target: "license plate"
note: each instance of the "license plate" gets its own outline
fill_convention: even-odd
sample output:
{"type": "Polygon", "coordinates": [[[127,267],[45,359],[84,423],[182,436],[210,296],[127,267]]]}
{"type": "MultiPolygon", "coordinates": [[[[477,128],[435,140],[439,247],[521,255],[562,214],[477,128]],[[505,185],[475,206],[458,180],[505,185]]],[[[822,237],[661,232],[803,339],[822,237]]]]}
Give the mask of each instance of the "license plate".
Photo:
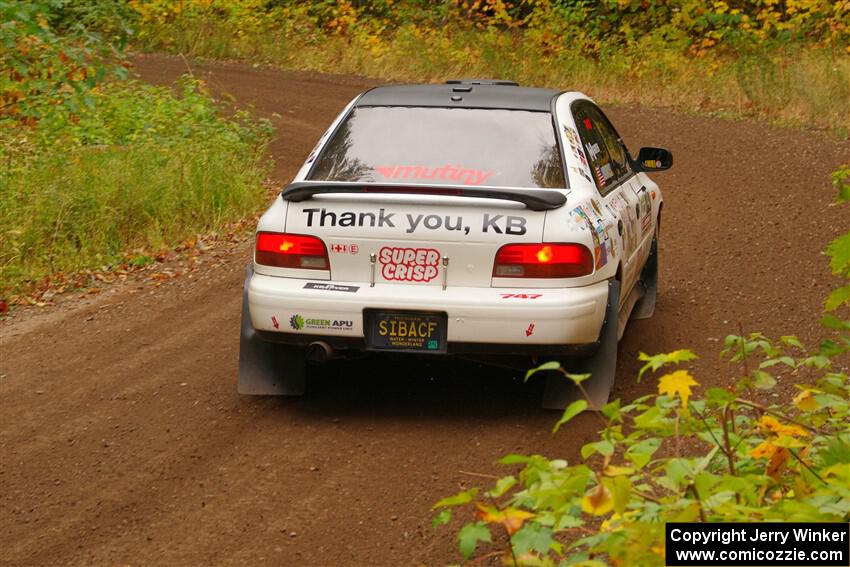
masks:
{"type": "Polygon", "coordinates": [[[447,317],[444,313],[413,312],[405,311],[384,311],[370,310],[365,313],[368,332],[368,345],[371,350],[390,350],[403,352],[446,353],[447,317]]]}

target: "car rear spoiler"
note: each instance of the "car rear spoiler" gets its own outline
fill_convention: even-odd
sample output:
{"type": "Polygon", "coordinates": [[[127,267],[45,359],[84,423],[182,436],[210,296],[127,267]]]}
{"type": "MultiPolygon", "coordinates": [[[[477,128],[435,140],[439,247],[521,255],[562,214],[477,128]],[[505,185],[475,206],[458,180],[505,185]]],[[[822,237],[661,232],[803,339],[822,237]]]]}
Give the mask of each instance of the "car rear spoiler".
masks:
{"type": "Polygon", "coordinates": [[[367,183],[333,182],[294,182],[283,189],[282,198],[294,202],[300,202],[321,194],[364,194],[435,195],[456,196],[514,201],[522,203],[531,210],[540,211],[555,209],[564,205],[567,199],[565,194],[556,190],[489,187],[425,185],[410,185],[367,183]]]}

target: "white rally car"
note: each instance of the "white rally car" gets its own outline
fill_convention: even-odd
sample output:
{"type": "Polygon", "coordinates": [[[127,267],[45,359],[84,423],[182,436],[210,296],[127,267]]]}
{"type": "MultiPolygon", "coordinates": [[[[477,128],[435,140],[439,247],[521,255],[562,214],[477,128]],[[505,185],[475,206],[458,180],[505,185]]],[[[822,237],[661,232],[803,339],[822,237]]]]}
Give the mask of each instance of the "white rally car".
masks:
{"type": "MultiPolygon", "coordinates": [[[[507,81],[451,81],[443,85],[386,86],[372,89],[356,97],[331,125],[296,176],[258,222],[254,259],[245,279],[240,350],[239,391],[246,394],[302,395],[310,364],[365,351],[487,357],[522,356],[538,360],[563,359],[573,370],[593,372],[587,387],[597,406],[607,400],[615,375],[617,343],[629,318],[648,318],[654,310],[657,282],[657,241],[663,194],[645,172],[665,170],[672,165],[672,153],[662,148],[642,148],[635,160],[601,109],[582,93],[522,87],[507,81]]],[[[571,384],[559,375],[548,377],[543,406],[561,408],[575,396],[571,384]]]]}

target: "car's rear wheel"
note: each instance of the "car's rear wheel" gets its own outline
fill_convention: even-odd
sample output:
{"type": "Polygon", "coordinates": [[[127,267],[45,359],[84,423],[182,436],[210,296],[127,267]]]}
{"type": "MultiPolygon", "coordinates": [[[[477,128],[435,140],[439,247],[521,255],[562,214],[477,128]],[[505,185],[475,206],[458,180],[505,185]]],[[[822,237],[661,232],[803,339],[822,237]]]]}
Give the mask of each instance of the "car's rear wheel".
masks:
{"type": "Polygon", "coordinates": [[[644,289],[644,295],[636,304],[631,315],[631,319],[643,319],[650,318],[654,313],[657,298],[658,284],[658,233],[657,230],[652,242],[650,253],[641,273],[640,282],[644,289]]]}
{"type": "Polygon", "coordinates": [[[564,409],[575,400],[586,398],[591,409],[599,410],[606,404],[613,388],[616,372],[618,337],[618,311],[620,291],[620,282],[613,278],[609,283],[609,290],[604,321],[600,333],[598,350],[589,357],[561,361],[563,366],[569,372],[575,374],[591,374],[590,378],[582,382],[581,389],[559,372],[552,372],[548,374],[542,402],[542,406],[547,409],[564,409]]]}

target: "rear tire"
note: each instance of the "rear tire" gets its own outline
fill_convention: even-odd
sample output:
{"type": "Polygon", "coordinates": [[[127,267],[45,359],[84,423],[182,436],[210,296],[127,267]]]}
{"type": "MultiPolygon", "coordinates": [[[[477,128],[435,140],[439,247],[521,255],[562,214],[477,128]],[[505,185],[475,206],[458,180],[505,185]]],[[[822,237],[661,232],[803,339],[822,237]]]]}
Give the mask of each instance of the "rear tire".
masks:
{"type": "Polygon", "coordinates": [[[645,289],[644,296],[638,301],[633,310],[631,315],[631,319],[646,319],[651,317],[654,313],[657,299],[658,281],[658,239],[656,234],[651,245],[650,253],[641,273],[640,280],[645,289]]]}
{"type": "MultiPolygon", "coordinates": [[[[590,373],[591,377],[583,382],[582,386],[587,393],[588,401],[591,409],[599,410],[607,403],[614,384],[616,373],[618,338],[618,313],[620,289],[620,282],[616,280],[609,280],[609,290],[605,316],[599,338],[599,347],[594,355],[566,363],[564,366],[567,371],[574,374],[590,373]]],[[[564,409],[572,402],[585,397],[579,388],[570,380],[557,371],[548,374],[542,402],[542,406],[547,409],[564,409]]]]}

